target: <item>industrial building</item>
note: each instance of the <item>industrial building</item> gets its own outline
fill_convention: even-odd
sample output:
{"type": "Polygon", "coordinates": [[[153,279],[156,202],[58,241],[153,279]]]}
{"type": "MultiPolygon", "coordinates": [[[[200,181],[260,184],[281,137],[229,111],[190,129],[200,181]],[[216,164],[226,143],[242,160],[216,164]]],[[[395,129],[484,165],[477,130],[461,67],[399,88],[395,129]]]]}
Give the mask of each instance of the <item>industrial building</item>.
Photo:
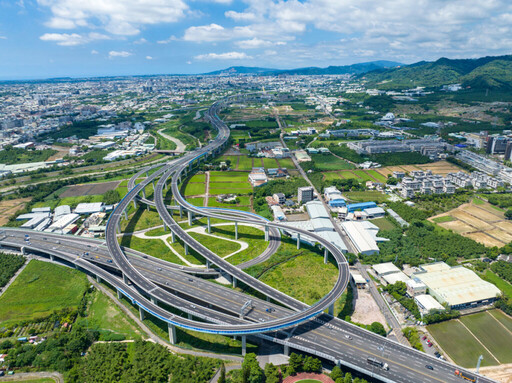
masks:
{"type": "Polygon", "coordinates": [[[359,202],[361,203],[357,203],[349,204],[347,206],[348,212],[353,212],[357,210],[363,210],[377,207],[377,204],[374,202],[359,202]]]}
{"type": "Polygon", "coordinates": [[[257,187],[266,184],[268,181],[268,179],[264,168],[253,168],[251,173],[249,174],[248,179],[251,184],[253,187],[257,187]]]}
{"type": "MultiPolygon", "coordinates": [[[[348,250],[340,235],[336,232],[333,224],[330,219],[330,214],[325,208],[321,201],[316,200],[306,203],[305,207],[310,219],[306,221],[291,221],[286,224],[290,226],[313,232],[338,247],[342,252],[346,253],[348,250]]],[[[311,238],[306,236],[301,236],[300,241],[314,246],[316,242],[311,238]]],[[[294,239],[297,239],[297,234],[294,232],[285,232],[289,235],[294,239]]]]}
{"type": "Polygon", "coordinates": [[[462,266],[451,267],[443,262],[439,262],[431,264],[419,266],[421,271],[413,274],[413,278],[417,278],[427,286],[429,292],[439,303],[444,304],[453,309],[462,309],[475,307],[481,305],[487,305],[493,303],[500,294],[500,290],[492,284],[483,280],[473,271],[462,266]]]}
{"type": "Polygon", "coordinates": [[[429,313],[434,310],[435,311],[441,311],[446,309],[430,295],[425,294],[421,294],[414,297],[414,300],[418,307],[422,315],[425,315],[429,313]]]}
{"type": "Polygon", "coordinates": [[[346,205],[346,202],[342,195],[342,194],[335,186],[331,186],[324,189],[324,196],[326,201],[330,207],[342,207],[346,205]]]}
{"type": "Polygon", "coordinates": [[[377,226],[367,221],[346,221],[341,223],[341,226],[355,246],[358,252],[362,254],[369,255],[374,254],[379,252],[379,248],[377,242],[387,241],[390,239],[377,237],[379,229],[377,226]]]}
{"type": "Polygon", "coordinates": [[[99,202],[95,203],[79,203],[75,209],[75,213],[77,214],[88,215],[100,212],[104,210],[104,207],[102,202],[99,202]]]}
{"type": "Polygon", "coordinates": [[[391,262],[385,262],[387,263],[382,263],[373,265],[372,268],[378,277],[382,277],[382,276],[394,273],[400,272],[401,270],[395,265],[391,262]]]}

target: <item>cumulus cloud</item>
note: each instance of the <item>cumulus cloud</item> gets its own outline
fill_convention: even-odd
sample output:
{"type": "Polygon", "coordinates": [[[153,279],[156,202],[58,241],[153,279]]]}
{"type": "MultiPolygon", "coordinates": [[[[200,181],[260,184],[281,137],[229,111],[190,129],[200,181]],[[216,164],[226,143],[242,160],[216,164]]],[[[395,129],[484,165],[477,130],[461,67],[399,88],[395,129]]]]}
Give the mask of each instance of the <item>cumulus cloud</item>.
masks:
{"type": "Polygon", "coordinates": [[[183,39],[184,41],[201,42],[211,42],[216,41],[229,40],[233,38],[233,34],[230,30],[225,28],[217,24],[213,23],[209,25],[199,26],[195,26],[187,28],[184,34],[183,39]]]}
{"type": "Polygon", "coordinates": [[[48,27],[60,29],[72,29],[78,26],[101,26],[110,33],[118,35],[135,35],[139,33],[142,26],[155,24],[176,22],[182,19],[189,6],[182,0],[57,0],[37,0],[39,5],[49,7],[53,17],[47,23],[48,27]]]}
{"type": "Polygon", "coordinates": [[[146,59],[149,60],[153,60],[153,57],[148,55],[147,57],[146,55],[146,59]]]}
{"type": "Polygon", "coordinates": [[[92,41],[101,40],[107,40],[111,38],[106,35],[95,32],[90,33],[85,35],[74,33],[70,34],[66,33],[46,33],[40,36],[40,40],[54,42],[62,46],[73,46],[80,45],[88,43],[92,41]]]}
{"type": "Polygon", "coordinates": [[[173,41],[177,41],[179,40],[176,36],[172,35],[167,39],[165,40],[160,40],[156,42],[159,44],[167,44],[173,41]]]}
{"type": "Polygon", "coordinates": [[[109,58],[113,58],[120,57],[125,58],[133,55],[133,53],[126,51],[110,51],[109,54],[109,58]]]}
{"type": "Polygon", "coordinates": [[[100,53],[98,51],[93,49],[92,51],[91,49],[91,54],[94,55],[96,55],[100,53]]]}
{"type": "Polygon", "coordinates": [[[239,47],[243,49],[254,49],[270,47],[277,45],[284,45],[287,43],[285,42],[273,42],[266,40],[260,39],[255,37],[255,38],[248,40],[243,40],[235,42],[235,44],[239,47]]]}
{"type": "Polygon", "coordinates": [[[195,56],[196,61],[197,60],[237,60],[252,59],[252,57],[243,52],[239,52],[233,51],[234,52],[219,53],[221,54],[213,53],[203,54],[195,56]]]}

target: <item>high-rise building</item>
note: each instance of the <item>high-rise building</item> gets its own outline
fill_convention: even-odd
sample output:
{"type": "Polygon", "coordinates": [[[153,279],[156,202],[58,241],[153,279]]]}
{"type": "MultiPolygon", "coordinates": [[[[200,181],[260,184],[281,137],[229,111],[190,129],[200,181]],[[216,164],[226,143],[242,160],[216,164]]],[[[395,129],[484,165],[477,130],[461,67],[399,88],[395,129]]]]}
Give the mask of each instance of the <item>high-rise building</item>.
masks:
{"type": "Polygon", "coordinates": [[[314,198],[314,191],[313,187],[308,186],[310,187],[299,187],[298,190],[298,202],[302,204],[302,203],[306,203],[313,200],[314,198]]]}

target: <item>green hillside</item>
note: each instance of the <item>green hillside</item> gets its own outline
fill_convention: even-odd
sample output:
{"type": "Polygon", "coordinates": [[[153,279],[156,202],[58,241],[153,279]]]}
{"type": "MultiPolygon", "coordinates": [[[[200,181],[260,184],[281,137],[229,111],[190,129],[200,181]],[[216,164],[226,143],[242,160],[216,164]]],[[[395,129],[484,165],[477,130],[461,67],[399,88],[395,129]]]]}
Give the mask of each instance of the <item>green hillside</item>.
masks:
{"type": "Polygon", "coordinates": [[[454,60],[442,58],[434,62],[421,62],[403,67],[370,72],[361,77],[369,81],[368,85],[384,89],[390,89],[419,86],[436,87],[453,83],[461,83],[465,86],[475,89],[505,89],[512,88],[512,55],[495,57],[485,57],[477,59],[460,59],[454,60]]]}

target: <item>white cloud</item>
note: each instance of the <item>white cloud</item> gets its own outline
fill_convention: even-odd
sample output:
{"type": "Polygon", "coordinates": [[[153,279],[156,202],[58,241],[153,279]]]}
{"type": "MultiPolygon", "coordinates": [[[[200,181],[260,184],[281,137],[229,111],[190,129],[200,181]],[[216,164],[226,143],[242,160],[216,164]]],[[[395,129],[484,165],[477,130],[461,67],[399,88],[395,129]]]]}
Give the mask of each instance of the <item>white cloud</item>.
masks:
{"type": "Polygon", "coordinates": [[[229,40],[234,37],[231,30],[225,28],[218,24],[212,23],[213,24],[202,26],[193,26],[188,28],[185,32],[183,38],[184,41],[201,42],[209,42],[225,40],[229,40]]]}
{"type": "Polygon", "coordinates": [[[173,41],[177,41],[179,40],[176,36],[172,35],[167,39],[165,40],[160,40],[156,42],[159,44],[167,44],[173,41]]]}
{"type": "Polygon", "coordinates": [[[284,45],[287,43],[283,42],[272,42],[267,40],[263,40],[255,37],[255,38],[248,40],[243,40],[235,42],[235,44],[239,47],[243,49],[254,49],[270,47],[277,45],[284,45]]]}
{"type": "Polygon", "coordinates": [[[211,53],[198,55],[194,57],[197,60],[237,60],[252,59],[252,57],[247,55],[243,52],[238,52],[235,51],[231,52],[221,53],[219,54],[215,53],[211,53]]]}
{"type": "Polygon", "coordinates": [[[128,57],[133,55],[133,53],[125,51],[110,51],[109,54],[109,58],[121,57],[124,58],[128,57]]]}
{"type": "Polygon", "coordinates": [[[64,46],[73,46],[80,45],[88,43],[92,41],[101,40],[107,40],[111,38],[106,35],[100,33],[94,32],[84,35],[74,33],[70,34],[66,33],[46,33],[39,37],[41,40],[55,42],[59,45],[64,46]]]}
{"type": "Polygon", "coordinates": [[[101,26],[111,33],[118,35],[135,35],[139,33],[142,26],[155,24],[176,22],[182,19],[189,7],[183,0],[64,0],[37,0],[39,5],[49,7],[53,16],[47,24],[50,28],[71,29],[77,26],[101,26]]]}
{"type": "Polygon", "coordinates": [[[225,11],[225,16],[232,19],[236,21],[253,21],[257,19],[256,13],[248,12],[247,12],[225,11]]]}
{"type": "Polygon", "coordinates": [[[5,40],[8,38],[5,36],[0,35],[0,40],[5,40]]]}
{"type": "Polygon", "coordinates": [[[148,55],[147,57],[146,55],[146,59],[149,60],[153,60],[153,57],[148,55]]]}
{"type": "Polygon", "coordinates": [[[94,55],[96,55],[100,53],[98,51],[93,49],[92,51],[91,49],[91,54],[94,55]]]}
{"type": "Polygon", "coordinates": [[[140,44],[144,44],[149,42],[144,38],[140,38],[140,39],[134,41],[133,43],[138,45],[140,44]]]}

